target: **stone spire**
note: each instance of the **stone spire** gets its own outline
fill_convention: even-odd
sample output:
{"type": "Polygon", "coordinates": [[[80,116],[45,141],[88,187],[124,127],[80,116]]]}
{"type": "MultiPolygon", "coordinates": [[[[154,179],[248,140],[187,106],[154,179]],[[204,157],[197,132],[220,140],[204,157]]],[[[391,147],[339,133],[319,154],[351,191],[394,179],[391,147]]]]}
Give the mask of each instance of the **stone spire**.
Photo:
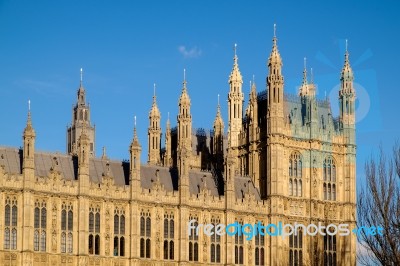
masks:
{"type": "MultiPolygon", "coordinates": [[[[276,29],[276,25],[274,23],[274,33],[272,50],[269,57],[268,61],[268,65],[269,73],[267,78],[267,82],[269,91],[269,104],[279,104],[283,103],[283,86],[284,82],[282,72],[282,59],[279,53],[277,45],[276,29]]],[[[274,110],[277,111],[279,110],[274,110]]]]}
{"type": "Polygon", "coordinates": [[[154,84],[154,90],[152,106],[149,114],[149,117],[153,117],[160,118],[161,114],[157,105],[156,98],[156,84],[154,84]]]}
{"type": "Polygon", "coordinates": [[[239,69],[238,63],[238,59],[236,51],[237,49],[237,43],[234,46],[234,52],[233,67],[228,81],[230,88],[228,95],[228,138],[229,148],[234,148],[238,146],[238,136],[240,132],[242,124],[242,113],[244,97],[242,90],[242,85],[243,81],[242,76],[239,69]]]}
{"type": "Polygon", "coordinates": [[[91,125],[90,118],[90,106],[86,102],[86,91],[83,85],[83,71],[81,67],[80,78],[80,84],[77,93],[77,101],[72,111],[72,121],[71,125],[67,129],[67,153],[74,155],[78,155],[78,141],[84,126],[86,127],[87,133],[89,140],[89,156],[94,158],[95,154],[95,127],[91,125]]]}
{"type": "Polygon", "coordinates": [[[218,93],[218,98],[217,111],[216,116],[214,122],[214,128],[218,127],[222,127],[223,130],[224,124],[221,114],[220,109],[220,105],[219,100],[220,96],[218,93]]]}
{"type": "MultiPolygon", "coordinates": [[[[274,35],[272,40],[273,42],[272,50],[269,57],[268,62],[268,66],[276,65],[276,67],[281,67],[282,65],[282,59],[278,50],[276,32],[276,24],[274,24],[274,35]]],[[[277,72],[276,74],[278,74],[277,72]]]]}
{"type": "Polygon", "coordinates": [[[276,30],[276,26],[274,23],[274,36],[272,40],[273,41],[272,50],[268,60],[268,74],[267,78],[268,100],[269,109],[268,116],[270,120],[268,129],[270,133],[277,133],[282,132],[284,119],[283,108],[284,110],[284,90],[284,79],[282,73],[282,65],[283,65],[281,57],[278,51],[277,43],[276,30]]]}
{"type": "Polygon", "coordinates": [[[253,76],[253,80],[254,81],[250,82],[250,101],[257,101],[257,96],[256,85],[254,79],[254,74],[253,76]]]}
{"type": "Polygon", "coordinates": [[[341,89],[343,92],[350,93],[354,93],[353,85],[354,77],[352,69],[350,65],[349,59],[349,55],[347,47],[348,45],[346,39],[346,47],[345,56],[344,65],[341,72],[341,79],[340,77],[341,83],[341,89]]]}
{"type": "Polygon", "coordinates": [[[237,48],[237,44],[235,44],[234,47],[234,61],[233,66],[229,79],[229,83],[235,85],[239,85],[236,83],[238,83],[242,84],[243,82],[241,73],[239,69],[238,63],[237,48]]]}
{"type": "Polygon", "coordinates": [[[140,148],[141,148],[141,146],[138,139],[136,127],[136,116],[134,116],[134,126],[133,139],[131,145],[131,147],[140,148]]]}
{"type": "Polygon", "coordinates": [[[161,134],[161,130],[160,123],[161,115],[157,105],[155,90],[156,86],[154,83],[154,88],[153,101],[151,109],[149,113],[149,117],[148,140],[148,148],[149,146],[148,155],[148,163],[151,164],[155,165],[156,164],[160,164],[161,156],[160,157],[161,134]]]}
{"type": "Polygon", "coordinates": [[[183,84],[182,89],[182,91],[179,100],[179,105],[181,106],[185,106],[190,108],[191,103],[190,98],[188,94],[187,86],[186,75],[186,69],[184,69],[184,78],[182,83],[183,84]]]}
{"type": "Polygon", "coordinates": [[[353,83],[354,79],[353,71],[352,71],[349,60],[349,55],[347,47],[347,39],[346,41],[346,47],[344,65],[342,69],[340,78],[341,86],[339,92],[340,121],[340,126],[346,136],[349,143],[355,143],[355,102],[356,94],[353,83]]]}
{"type": "Polygon", "coordinates": [[[186,78],[186,72],[184,69],[184,78],[183,83],[182,92],[179,99],[179,111],[177,120],[178,124],[178,149],[182,149],[185,147],[189,151],[191,150],[191,146],[192,124],[192,118],[190,110],[191,104],[190,98],[188,94],[186,78]]]}
{"type": "Polygon", "coordinates": [[[223,170],[223,163],[224,149],[223,145],[224,135],[224,123],[221,115],[219,97],[220,99],[220,95],[218,93],[218,98],[217,111],[215,119],[213,125],[213,129],[214,133],[212,137],[212,147],[211,151],[214,157],[214,169],[218,172],[222,172],[223,170]]]}
{"type": "Polygon", "coordinates": [[[306,57],[304,57],[304,64],[303,75],[303,79],[302,83],[300,87],[299,94],[301,96],[315,96],[315,86],[313,82],[312,72],[312,68],[311,71],[311,78],[310,82],[308,82],[307,71],[306,61],[306,57]]]}
{"type": "Polygon", "coordinates": [[[35,137],[35,131],[32,125],[31,117],[30,104],[30,100],[28,100],[28,116],[26,126],[24,130],[24,136],[35,137]]]}
{"type": "Polygon", "coordinates": [[[77,93],[78,97],[78,104],[80,105],[84,105],[86,104],[86,100],[85,95],[86,94],[85,90],[83,86],[83,70],[81,67],[80,72],[80,85],[77,93]]]}
{"type": "Polygon", "coordinates": [[[131,198],[135,198],[139,197],[138,193],[141,189],[140,179],[141,173],[141,146],[138,139],[136,127],[136,116],[134,116],[134,123],[133,138],[130,147],[129,151],[130,153],[130,179],[131,198]]]}
{"type": "Polygon", "coordinates": [[[24,180],[24,184],[29,187],[30,181],[34,180],[34,174],[35,164],[34,160],[35,148],[35,140],[36,136],[35,131],[32,125],[30,107],[30,99],[28,102],[28,116],[26,126],[23,133],[23,168],[24,180]]]}

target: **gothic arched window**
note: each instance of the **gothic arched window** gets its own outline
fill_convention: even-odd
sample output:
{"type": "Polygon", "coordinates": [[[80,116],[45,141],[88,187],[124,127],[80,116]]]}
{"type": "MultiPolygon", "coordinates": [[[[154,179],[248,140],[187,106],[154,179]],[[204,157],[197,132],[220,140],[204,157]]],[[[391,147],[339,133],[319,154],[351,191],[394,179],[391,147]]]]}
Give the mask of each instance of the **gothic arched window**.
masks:
{"type": "Polygon", "coordinates": [[[42,202],[37,201],[35,202],[34,217],[34,251],[38,251],[45,252],[46,250],[46,242],[47,236],[46,238],[47,217],[46,204],[43,200],[42,202]]]}
{"type": "Polygon", "coordinates": [[[258,233],[255,237],[255,265],[258,266],[264,266],[265,264],[265,255],[264,250],[265,240],[265,236],[258,233]]]}
{"type": "Polygon", "coordinates": [[[164,259],[167,260],[174,260],[174,217],[173,213],[165,213],[164,216],[164,259]]]}
{"type": "Polygon", "coordinates": [[[17,230],[18,212],[17,201],[15,197],[12,200],[8,197],[6,197],[5,206],[4,232],[4,249],[6,250],[10,249],[12,250],[16,250],[17,248],[17,230]]]}
{"type": "Polygon", "coordinates": [[[215,217],[212,217],[211,219],[211,223],[213,226],[211,238],[211,251],[210,249],[211,261],[213,263],[220,263],[221,261],[221,253],[220,255],[221,250],[220,245],[221,247],[221,236],[215,233],[216,226],[220,224],[220,219],[215,217]]]}
{"type": "Polygon", "coordinates": [[[140,244],[140,257],[143,258],[150,258],[151,256],[151,218],[149,210],[145,213],[142,209],[140,216],[140,237],[141,235],[140,244]]]}
{"type": "Polygon", "coordinates": [[[303,256],[302,250],[303,252],[303,233],[301,229],[300,231],[298,231],[296,235],[292,234],[289,237],[289,266],[299,266],[303,265],[303,259],[302,254],[303,256]]]}
{"type": "MultiPolygon", "coordinates": [[[[236,265],[241,264],[243,264],[244,260],[243,256],[244,256],[243,250],[244,241],[244,237],[241,233],[239,237],[238,234],[235,234],[235,247],[234,245],[235,251],[235,263],[236,265]]],[[[242,221],[237,222],[243,226],[243,221],[242,221]]]]}
{"type": "Polygon", "coordinates": [[[89,250],[89,254],[100,255],[100,207],[96,206],[98,207],[90,207],[89,210],[89,244],[88,246],[89,250]]]}
{"type": "Polygon", "coordinates": [[[196,233],[196,229],[198,225],[198,218],[195,216],[190,215],[189,217],[189,221],[194,220],[196,221],[193,224],[194,227],[192,227],[189,237],[189,261],[198,261],[198,236],[196,233]]]}
{"type": "Polygon", "coordinates": [[[289,196],[301,197],[302,195],[302,161],[300,153],[296,152],[294,152],[290,155],[289,162],[289,196]]]}
{"type": "Polygon", "coordinates": [[[327,266],[336,266],[337,264],[337,260],[336,255],[337,257],[336,242],[336,235],[332,235],[326,234],[324,237],[324,265],[327,266]]]}
{"type": "Polygon", "coordinates": [[[328,200],[335,201],[337,196],[336,185],[336,166],[334,160],[330,155],[329,157],[328,157],[324,160],[323,167],[323,177],[324,181],[323,186],[324,196],[324,200],[328,200]]]}
{"type": "Polygon", "coordinates": [[[73,251],[73,208],[71,203],[67,204],[63,202],[62,204],[61,217],[61,253],[72,253],[73,251]]]}
{"type": "Polygon", "coordinates": [[[119,210],[121,209],[116,208],[114,212],[114,244],[113,255],[116,256],[125,256],[125,236],[124,238],[125,230],[125,214],[124,210],[119,210]]]}

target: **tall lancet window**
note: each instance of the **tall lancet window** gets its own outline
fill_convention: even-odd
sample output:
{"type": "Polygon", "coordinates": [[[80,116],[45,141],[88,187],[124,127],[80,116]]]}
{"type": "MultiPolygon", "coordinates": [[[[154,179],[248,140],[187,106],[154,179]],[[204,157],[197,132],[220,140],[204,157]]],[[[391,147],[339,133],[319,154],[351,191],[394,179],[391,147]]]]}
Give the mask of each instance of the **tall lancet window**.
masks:
{"type": "Polygon", "coordinates": [[[199,237],[196,232],[196,229],[198,225],[198,217],[196,216],[190,215],[189,220],[190,221],[195,220],[195,223],[194,221],[193,226],[190,232],[189,239],[189,261],[195,261],[195,262],[199,261],[199,237]]]}
{"type": "MultiPolygon", "coordinates": [[[[264,266],[265,264],[265,247],[264,249],[265,243],[265,236],[260,234],[259,232],[258,232],[255,237],[255,265],[258,266],[264,266]]],[[[263,226],[265,225],[263,224],[262,224],[263,226]]]]}
{"type": "Polygon", "coordinates": [[[220,218],[214,217],[212,217],[211,220],[211,224],[213,224],[212,233],[210,237],[211,238],[210,255],[211,259],[211,263],[220,263],[221,261],[221,237],[220,235],[215,233],[216,228],[220,223],[220,218]]]}
{"type": "Polygon", "coordinates": [[[300,197],[302,196],[302,161],[300,153],[296,152],[294,152],[290,155],[289,162],[289,182],[288,186],[289,190],[289,196],[300,197]]]}
{"type": "Polygon", "coordinates": [[[332,235],[326,234],[324,237],[324,266],[336,266],[337,264],[337,252],[336,245],[337,247],[336,239],[336,235],[332,235]]]}
{"type": "MultiPolygon", "coordinates": [[[[234,248],[235,260],[235,264],[238,265],[243,265],[244,263],[244,238],[243,234],[239,234],[241,235],[235,234],[235,243],[234,248]]],[[[241,220],[238,222],[242,227],[243,225],[243,220],[241,220]]]]}
{"type": "Polygon", "coordinates": [[[17,248],[17,231],[18,211],[18,207],[17,200],[15,197],[11,198],[10,197],[6,197],[5,205],[4,222],[4,249],[7,250],[16,250],[17,248]]]}
{"type": "Polygon", "coordinates": [[[89,209],[89,241],[88,246],[89,250],[89,254],[96,255],[100,255],[100,207],[98,206],[94,207],[92,205],[89,209]]]}
{"type": "Polygon", "coordinates": [[[336,166],[334,160],[330,155],[329,157],[328,157],[324,160],[323,167],[323,180],[324,180],[323,184],[324,200],[328,200],[335,201],[337,196],[336,193],[336,166]]]}
{"type": "Polygon", "coordinates": [[[293,234],[289,236],[289,266],[302,266],[303,264],[303,252],[302,254],[303,248],[303,232],[301,228],[296,235],[293,234]]]}
{"type": "Polygon", "coordinates": [[[151,216],[149,211],[145,212],[142,209],[140,216],[140,257],[143,258],[150,258],[151,256],[151,216]]]}
{"type": "Polygon", "coordinates": [[[164,216],[164,259],[167,260],[174,260],[174,234],[175,230],[174,223],[174,215],[171,211],[171,213],[165,213],[164,216]]]}
{"type": "Polygon", "coordinates": [[[125,256],[125,212],[124,210],[117,207],[114,212],[114,244],[113,255],[116,256],[125,256]]]}
{"type": "Polygon", "coordinates": [[[73,251],[73,208],[72,203],[67,204],[64,202],[62,203],[61,218],[61,253],[72,253],[73,251]]]}
{"type": "Polygon", "coordinates": [[[47,215],[46,202],[37,200],[35,203],[34,216],[34,251],[38,251],[45,252],[46,250],[46,240],[47,236],[46,232],[47,226],[47,215]]]}

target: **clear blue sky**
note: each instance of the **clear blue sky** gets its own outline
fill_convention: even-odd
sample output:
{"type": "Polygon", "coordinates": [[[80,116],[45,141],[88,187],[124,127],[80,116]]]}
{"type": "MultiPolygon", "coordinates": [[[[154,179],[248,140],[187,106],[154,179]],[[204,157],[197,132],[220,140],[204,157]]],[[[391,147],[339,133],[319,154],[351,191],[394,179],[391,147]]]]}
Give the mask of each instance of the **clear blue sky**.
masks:
{"type": "Polygon", "coordinates": [[[386,149],[400,136],[398,108],[399,104],[400,21],[395,2],[345,1],[296,1],[292,3],[280,1],[50,1],[2,1],[0,3],[0,145],[19,147],[22,142],[22,133],[26,120],[28,98],[32,103],[32,118],[37,135],[36,150],[65,152],[66,127],[70,122],[79,82],[79,68],[84,68],[84,83],[91,108],[92,122],[96,124],[97,155],[101,155],[101,147],[106,145],[108,156],[117,159],[128,159],[128,148],[131,141],[134,115],[138,117],[137,128],[143,149],[142,158],[146,160],[148,116],[152,100],[153,83],[157,83],[157,99],[164,125],[169,111],[172,125],[176,124],[177,105],[183,76],[183,69],[186,68],[189,93],[192,100],[192,112],[194,127],[211,128],[216,111],[217,94],[221,94],[222,110],[226,126],[228,79],[232,66],[233,44],[238,43],[239,66],[244,78],[244,91],[247,105],[249,83],[254,73],[258,91],[265,90],[266,62],[270,50],[274,23],[276,23],[279,49],[284,61],[285,92],[295,93],[302,77],[303,57],[307,57],[307,66],[314,68],[314,79],[318,86],[319,97],[324,97],[325,91],[331,99],[335,117],[337,113],[337,86],[342,65],[345,39],[349,40],[350,58],[358,87],[358,117],[365,116],[357,125],[358,163],[359,178],[362,178],[364,161],[382,143],[386,149]]]}

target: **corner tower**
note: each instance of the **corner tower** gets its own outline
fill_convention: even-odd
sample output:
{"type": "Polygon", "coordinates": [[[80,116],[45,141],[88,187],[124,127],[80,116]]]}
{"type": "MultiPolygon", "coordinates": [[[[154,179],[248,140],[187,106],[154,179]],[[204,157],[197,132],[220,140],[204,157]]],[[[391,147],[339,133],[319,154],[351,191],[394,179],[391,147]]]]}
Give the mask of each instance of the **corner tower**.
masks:
{"type": "Polygon", "coordinates": [[[284,157],[284,148],[279,139],[282,135],[284,131],[284,95],[283,91],[284,87],[284,79],[282,73],[282,59],[278,51],[276,33],[276,26],[274,23],[274,33],[272,50],[268,60],[268,66],[269,72],[267,78],[268,107],[267,116],[268,125],[267,132],[267,153],[262,160],[266,162],[266,188],[264,184],[262,190],[265,196],[282,194],[286,193],[283,188],[284,186],[282,179],[283,173],[282,161],[284,157]]]}
{"type": "Polygon", "coordinates": [[[82,131],[84,126],[85,127],[87,138],[88,136],[89,150],[89,157],[95,157],[95,127],[91,125],[90,120],[90,106],[86,102],[86,92],[83,86],[83,72],[81,68],[81,73],[80,84],[79,88],[77,92],[77,101],[72,111],[72,121],[71,125],[67,129],[67,153],[69,154],[78,155],[78,141],[82,131]]]}

